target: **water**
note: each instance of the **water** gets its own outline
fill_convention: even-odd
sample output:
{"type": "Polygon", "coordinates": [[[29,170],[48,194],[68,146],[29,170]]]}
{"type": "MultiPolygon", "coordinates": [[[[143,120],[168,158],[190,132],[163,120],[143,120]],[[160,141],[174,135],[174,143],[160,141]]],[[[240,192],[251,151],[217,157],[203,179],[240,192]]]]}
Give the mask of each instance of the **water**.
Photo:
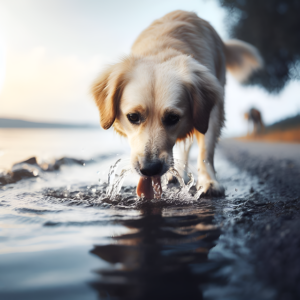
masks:
{"type": "MultiPolygon", "coordinates": [[[[227,188],[225,197],[211,199],[199,198],[193,186],[196,164],[197,149],[192,147],[190,165],[190,182],[185,184],[174,169],[170,172],[179,179],[179,185],[168,185],[163,178],[163,195],[161,199],[146,200],[137,198],[135,188],[138,177],[131,173],[129,161],[129,148],[119,140],[114,140],[108,133],[81,131],[74,132],[66,131],[57,133],[69,147],[65,147],[63,155],[95,159],[87,165],[64,165],[57,171],[40,173],[39,177],[25,180],[3,186],[0,195],[0,299],[191,299],[273,299],[273,291],[262,285],[255,277],[255,271],[249,261],[251,254],[245,244],[245,232],[236,232],[233,225],[240,220],[236,210],[248,201],[250,186],[258,192],[261,188],[257,179],[235,168],[217,151],[216,166],[221,181],[227,188]],[[95,150],[95,141],[100,141],[98,146],[95,150]],[[86,153],[81,156],[83,145],[86,153]]],[[[58,154],[60,143],[46,132],[40,132],[58,154]]],[[[27,144],[39,134],[27,134],[27,144]]],[[[31,141],[34,153],[36,143],[31,141]]],[[[7,142],[6,149],[10,147],[7,142]]]]}
{"type": "MultiPolygon", "coordinates": [[[[152,185],[154,193],[154,199],[150,200],[152,203],[157,202],[167,203],[171,201],[171,205],[175,200],[181,201],[181,204],[183,200],[186,203],[192,201],[198,201],[203,191],[200,189],[194,193],[190,193],[191,188],[193,187],[195,182],[194,177],[192,173],[187,174],[189,180],[187,184],[185,184],[184,180],[179,173],[175,168],[170,168],[168,172],[162,176],[161,180],[162,194],[159,192],[160,188],[157,182],[155,185],[152,181],[152,185]],[[169,175],[174,176],[177,180],[177,184],[168,184],[169,175]]],[[[120,174],[117,174],[117,169],[122,160],[118,159],[110,168],[108,174],[107,186],[105,196],[99,199],[100,202],[107,198],[112,202],[123,203],[123,198],[129,195],[124,191],[121,192],[122,185],[125,179],[129,174],[132,175],[135,171],[131,168],[123,169],[120,174]]],[[[137,196],[130,196],[130,200],[140,204],[140,200],[145,200],[146,203],[147,201],[142,194],[141,198],[137,196]]],[[[135,194],[135,189],[126,189],[130,190],[130,194],[135,194]]]]}

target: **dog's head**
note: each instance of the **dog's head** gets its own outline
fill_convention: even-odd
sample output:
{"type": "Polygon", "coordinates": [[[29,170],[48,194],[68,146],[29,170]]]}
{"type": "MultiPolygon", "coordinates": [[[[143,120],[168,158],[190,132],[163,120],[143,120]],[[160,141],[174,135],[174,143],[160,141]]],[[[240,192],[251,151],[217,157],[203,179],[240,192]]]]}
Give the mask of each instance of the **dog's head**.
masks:
{"type": "Polygon", "coordinates": [[[92,88],[93,95],[100,112],[100,120],[102,128],[107,129],[113,125],[116,131],[129,139],[132,151],[131,159],[134,169],[142,176],[149,177],[160,176],[166,172],[173,163],[172,149],[176,141],[182,140],[192,134],[194,129],[205,134],[208,128],[209,118],[211,110],[217,101],[220,101],[223,96],[223,89],[215,77],[211,75],[208,69],[189,56],[182,55],[167,59],[160,60],[150,57],[138,57],[130,56],[121,62],[110,67],[98,78],[92,88]]]}

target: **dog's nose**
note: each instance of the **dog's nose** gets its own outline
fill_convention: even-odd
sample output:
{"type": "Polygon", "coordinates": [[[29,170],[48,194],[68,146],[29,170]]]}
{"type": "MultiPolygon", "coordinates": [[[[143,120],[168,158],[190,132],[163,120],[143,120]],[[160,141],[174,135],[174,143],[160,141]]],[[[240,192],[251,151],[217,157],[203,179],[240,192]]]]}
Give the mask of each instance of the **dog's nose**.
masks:
{"type": "Polygon", "coordinates": [[[154,161],[156,162],[147,163],[146,162],[140,170],[140,172],[144,175],[149,177],[152,176],[159,175],[161,171],[163,166],[162,162],[158,161],[154,161]]]}

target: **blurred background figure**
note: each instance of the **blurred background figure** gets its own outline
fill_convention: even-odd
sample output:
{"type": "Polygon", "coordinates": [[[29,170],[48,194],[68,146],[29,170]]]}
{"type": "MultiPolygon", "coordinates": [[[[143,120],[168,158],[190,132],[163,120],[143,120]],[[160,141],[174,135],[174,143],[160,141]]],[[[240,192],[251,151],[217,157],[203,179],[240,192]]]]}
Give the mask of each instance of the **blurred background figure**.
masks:
{"type": "Polygon", "coordinates": [[[255,135],[264,131],[264,124],[262,119],[262,115],[260,111],[259,110],[255,108],[251,108],[249,111],[244,114],[245,119],[248,121],[248,129],[247,133],[248,135],[252,134],[255,135]]]}

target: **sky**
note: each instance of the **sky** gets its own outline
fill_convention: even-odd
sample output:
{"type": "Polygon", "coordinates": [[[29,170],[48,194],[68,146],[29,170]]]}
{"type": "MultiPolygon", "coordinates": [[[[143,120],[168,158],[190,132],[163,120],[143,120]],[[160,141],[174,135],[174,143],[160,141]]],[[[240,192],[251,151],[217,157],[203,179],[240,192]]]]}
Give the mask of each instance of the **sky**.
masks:
{"type": "MultiPolygon", "coordinates": [[[[91,83],[106,65],[116,62],[123,56],[130,53],[130,48],[138,34],[154,20],[173,10],[180,9],[196,12],[199,16],[210,22],[224,40],[228,39],[225,23],[226,11],[219,7],[216,0],[145,0],[141,1],[127,0],[0,0],[0,117],[19,118],[39,121],[83,123],[99,123],[99,116],[89,91],[91,83]]],[[[292,82],[278,95],[271,95],[258,87],[243,87],[229,75],[226,88],[226,127],[224,131],[225,136],[245,133],[247,126],[242,114],[252,106],[261,109],[264,120],[268,124],[300,111],[300,82],[292,82]]]]}

